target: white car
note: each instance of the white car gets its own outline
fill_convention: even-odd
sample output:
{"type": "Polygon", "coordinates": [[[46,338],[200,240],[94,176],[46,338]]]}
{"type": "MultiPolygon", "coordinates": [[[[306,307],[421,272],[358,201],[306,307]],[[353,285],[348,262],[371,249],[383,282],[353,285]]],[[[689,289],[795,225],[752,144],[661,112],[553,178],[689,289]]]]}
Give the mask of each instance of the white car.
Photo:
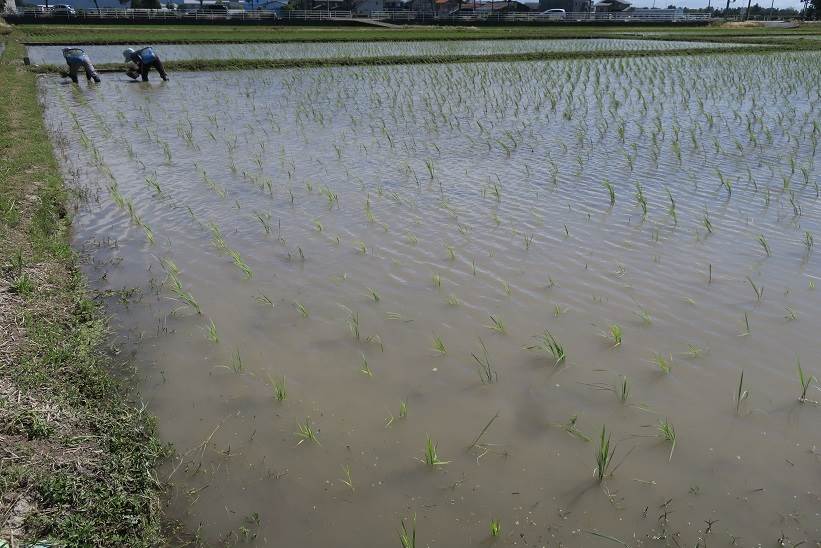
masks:
{"type": "Polygon", "coordinates": [[[52,15],[75,16],[76,12],[72,6],[66,5],[54,5],[50,11],[52,15]]]}
{"type": "Polygon", "coordinates": [[[555,20],[561,20],[565,19],[566,15],[566,10],[557,8],[555,9],[549,9],[545,11],[540,13],[539,15],[543,16],[548,19],[555,20]]]}

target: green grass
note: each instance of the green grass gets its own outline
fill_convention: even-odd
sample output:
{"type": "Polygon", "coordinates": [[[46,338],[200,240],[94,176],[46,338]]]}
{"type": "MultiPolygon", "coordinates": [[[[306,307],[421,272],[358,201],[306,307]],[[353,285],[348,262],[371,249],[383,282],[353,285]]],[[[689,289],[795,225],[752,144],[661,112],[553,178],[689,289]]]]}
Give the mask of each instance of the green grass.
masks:
{"type": "Polygon", "coordinates": [[[132,43],[135,35],[139,35],[142,42],[149,43],[292,42],[373,41],[518,39],[551,38],[601,38],[632,34],[631,38],[642,37],[638,34],[649,31],[658,33],[652,39],[664,39],[752,41],[758,43],[778,43],[798,41],[795,37],[817,34],[821,31],[808,26],[791,32],[780,29],[747,28],[725,29],[704,26],[686,27],[674,25],[633,26],[625,25],[552,25],[528,26],[520,25],[479,27],[467,26],[411,26],[395,29],[367,27],[299,26],[161,25],[19,25],[27,43],[43,43],[62,44],[69,40],[74,43],[95,44],[118,43],[132,43]]]}
{"type": "Polygon", "coordinates": [[[160,528],[160,485],[153,470],[169,451],[156,436],[155,422],[111,373],[111,364],[100,350],[110,335],[105,322],[89,292],[69,243],[66,192],[43,120],[33,74],[10,63],[25,53],[13,33],[0,60],[0,85],[4,99],[0,103],[0,261],[0,276],[17,285],[20,293],[3,301],[4,317],[19,318],[16,325],[0,325],[0,331],[15,330],[22,339],[10,362],[0,369],[2,380],[21,394],[19,400],[0,396],[0,431],[6,452],[19,457],[0,466],[0,491],[11,500],[21,497],[34,505],[25,519],[22,543],[48,538],[70,546],[155,546],[163,543],[160,528]],[[27,292],[27,283],[37,290],[27,292]]]}

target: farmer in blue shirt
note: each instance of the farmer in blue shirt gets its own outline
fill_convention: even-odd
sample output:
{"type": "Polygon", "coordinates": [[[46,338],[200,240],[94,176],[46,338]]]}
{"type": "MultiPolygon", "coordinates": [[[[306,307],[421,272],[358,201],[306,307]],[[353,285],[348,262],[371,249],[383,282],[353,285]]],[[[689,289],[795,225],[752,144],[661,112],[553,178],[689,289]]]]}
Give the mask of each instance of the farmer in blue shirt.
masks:
{"type": "Polygon", "coordinates": [[[87,54],[81,48],[64,48],[62,52],[69,68],[69,76],[74,83],[78,84],[78,72],[82,67],[85,71],[86,76],[89,81],[93,79],[96,83],[100,83],[100,77],[92,64],[87,54]]]}
{"type": "Polygon", "coordinates": [[[148,73],[151,68],[155,68],[158,72],[164,81],[168,81],[168,77],[165,71],[159,56],[155,53],[151,47],[146,47],[136,51],[131,48],[124,50],[123,54],[125,61],[128,65],[127,75],[135,80],[139,74],[144,82],[148,82],[148,73]]]}

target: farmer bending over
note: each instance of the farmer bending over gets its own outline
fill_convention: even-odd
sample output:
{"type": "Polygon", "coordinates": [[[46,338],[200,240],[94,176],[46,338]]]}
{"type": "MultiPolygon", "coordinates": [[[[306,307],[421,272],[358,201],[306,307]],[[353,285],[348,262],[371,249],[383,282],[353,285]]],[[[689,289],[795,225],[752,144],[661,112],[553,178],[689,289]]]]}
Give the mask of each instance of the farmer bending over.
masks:
{"type": "Polygon", "coordinates": [[[122,52],[128,66],[127,75],[135,80],[139,74],[144,82],[148,82],[148,73],[151,68],[155,68],[165,82],[169,80],[160,59],[156,54],[151,47],[146,47],[136,51],[130,47],[122,52]]]}
{"type": "Polygon", "coordinates": [[[81,48],[64,48],[62,52],[69,68],[69,76],[74,83],[78,84],[78,72],[82,67],[84,70],[88,81],[93,80],[97,83],[101,81],[100,77],[92,64],[87,54],[81,48]]]}

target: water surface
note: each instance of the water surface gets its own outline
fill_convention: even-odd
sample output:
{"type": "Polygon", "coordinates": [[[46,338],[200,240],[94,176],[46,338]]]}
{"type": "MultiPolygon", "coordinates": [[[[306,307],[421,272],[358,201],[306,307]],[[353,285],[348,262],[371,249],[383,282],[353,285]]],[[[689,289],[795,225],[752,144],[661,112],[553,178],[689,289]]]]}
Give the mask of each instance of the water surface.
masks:
{"type": "MultiPolygon", "coordinates": [[[[631,51],[683,49],[744,46],[739,44],[676,41],[614,39],[558,39],[554,40],[466,40],[444,41],[369,42],[301,43],[247,43],[158,45],[154,49],[162,59],[178,61],[204,59],[299,59],[422,56],[487,55],[513,53],[582,51],[631,51]]],[[[78,45],[86,51],[95,63],[116,63],[122,61],[122,52],[126,45],[78,45]]],[[[59,64],[63,62],[61,50],[66,46],[28,46],[29,55],[35,64],[59,64]]]]}
{"type": "MultiPolygon", "coordinates": [[[[450,547],[487,545],[491,519],[501,520],[503,545],[607,546],[592,530],[638,546],[658,537],[683,545],[769,545],[784,537],[791,544],[819,539],[821,408],[799,401],[798,358],[807,374],[821,374],[818,348],[821,258],[808,239],[821,233],[817,152],[820,54],[755,55],[175,74],[172,82],[132,83],[116,77],[86,89],[43,77],[40,88],[63,168],[78,196],[73,238],[92,258],[87,270],[95,287],[112,291],[108,308],[141,378],[141,394],[180,454],[161,474],[175,483],[172,513],[209,543],[242,538],[261,546],[398,546],[397,530],[415,516],[419,545],[450,547]],[[594,480],[595,454],[603,424],[616,447],[615,473],[600,485],[594,480]],[[563,362],[532,348],[547,328],[567,352],[563,362]],[[445,464],[432,469],[420,461],[429,435],[445,464]],[[296,432],[309,421],[320,443],[301,442],[296,432]],[[662,420],[676,428],[676,446],[658,436],[662,420]],[[288,398],[277,402],[272,385],[284,377],[288,398]],[[750,397],[735,402],[741,371],[750,397]],[[489,366],[492,383],[482,383],[477,360],[489,366]],[[630,390],[622,403],[615,388],[627,377],[630,390]],[[607,334],[615,324],[624,332],[620,346],[607,334]],[[207,340],[209,322],[213,321],[219,342],[207,340]]],[[[821,399],[818,387],[810,386],[806,398],[821,399]]]]}

